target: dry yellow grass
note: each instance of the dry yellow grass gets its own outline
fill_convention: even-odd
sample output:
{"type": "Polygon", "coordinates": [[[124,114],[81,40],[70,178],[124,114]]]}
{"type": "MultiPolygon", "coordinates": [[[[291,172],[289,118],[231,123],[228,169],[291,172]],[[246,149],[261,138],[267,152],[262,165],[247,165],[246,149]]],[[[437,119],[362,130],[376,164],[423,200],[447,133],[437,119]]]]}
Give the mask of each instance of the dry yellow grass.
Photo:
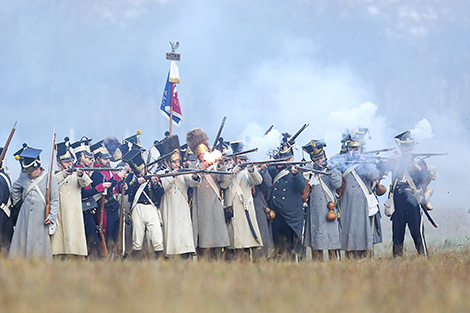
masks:
{"type": "Polygon", "coordinates": [[[433,251],[431,258],[409,257],[401,259],[380,258],[375,260],[344,260],[340,262],[311,262],[291,263],[287,262],[247,263],[149,261],[134,262],[108,261],[91,262],[87,261],[20,261],[0,260],[1,312],[233,312],[466,312],[470,311],[470,255],[468,250],[433,251]]]}

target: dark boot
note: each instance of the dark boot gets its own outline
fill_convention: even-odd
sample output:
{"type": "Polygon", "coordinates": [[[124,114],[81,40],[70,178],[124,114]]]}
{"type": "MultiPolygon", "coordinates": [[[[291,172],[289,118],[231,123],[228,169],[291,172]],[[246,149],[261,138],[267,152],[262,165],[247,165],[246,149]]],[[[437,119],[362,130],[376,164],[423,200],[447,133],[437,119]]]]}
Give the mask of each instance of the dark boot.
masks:
{"type": "Polygon", "coordinates": [[[396,257],[403,257],[403,244],[397,243],[393,243],[393,256],[396,257]]]}
{"type": "Polygon", "coordinates": [[[154,251],[156,261],[157,260],[165,259],[164,258],[164,251],[154,251]]]}
{"type": "Polygon", "coordinates": [[[132,251],[129,256],[130,259],[135,260],[141,260],[143,255],[142,252],[142,250],[132,250],[132,251]]]}

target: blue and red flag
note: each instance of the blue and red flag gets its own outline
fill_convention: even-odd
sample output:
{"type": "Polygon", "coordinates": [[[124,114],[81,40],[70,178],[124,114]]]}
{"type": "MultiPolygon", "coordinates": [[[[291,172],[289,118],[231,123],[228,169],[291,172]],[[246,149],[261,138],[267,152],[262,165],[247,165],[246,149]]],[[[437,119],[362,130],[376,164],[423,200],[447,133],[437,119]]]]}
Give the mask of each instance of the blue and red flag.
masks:
{"type": "Polygon", "coordinates": [[[171,111],[172,109],[172,117],[173,123],[178,127],[181,123],[182,119],[182,115],[181,108],[179,103],[177,89],[175,84],[180,82],[179,75],[179,71],[175,61],[171,61],[170,70],[167,79],[160,108],[163,115],[168,119],[170,119],[171,111]]]}

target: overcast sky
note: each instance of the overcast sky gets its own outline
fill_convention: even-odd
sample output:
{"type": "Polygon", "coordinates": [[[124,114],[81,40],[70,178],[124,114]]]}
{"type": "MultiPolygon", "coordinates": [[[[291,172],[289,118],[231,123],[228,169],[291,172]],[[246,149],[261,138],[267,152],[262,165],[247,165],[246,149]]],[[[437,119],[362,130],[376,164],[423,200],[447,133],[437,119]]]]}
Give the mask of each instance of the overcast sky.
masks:
{"type": "Polygon", "coordinates": [[[420,138],[419,151],[450,152],[448,157],[427,160],[439,167],[440,177],[434,184],[439,202],[465,205],[459,198],[470,182],[470,175],[458,169],[470,153],[469,99],[470,95],[470,5],[465,0],[381,1],[260,0],[240,1],[73,0],[0,1],[0,101],[2,110],[0,136],[5,142],[14,121],[18,121],[17,130],[8,153],[7,162],[12,173],[18,173],[19,166],[11,155],[25,142],[33,147],[43,149],[43,159],[48,161],[53,125],[59,142],[67,135],[76,141],[83,135],[99,140],[109,136],[126,137],[142,129],[142,143],[148,147],[168,129],[168,122],[158,111],[169,66],[164,54],[170,51],[169,41],[179,41],[181,83],[178,90],[183,116],[182,126],[173,129],[183,144],[187,131],[195,127],[204,127],[212,141],[223,116],[228,116],[223,135],[226,140],[242,139],[252,146],[272,123],[276,134],[287,132],[292,134],[305,123],[311,124],[297,140],[300,146],[312,139],[325,138],[329,156],[338,152],[341,130],[367,126],[372,132],[367,149],[394,147],[393,135],[416,128],[420,138]]]}

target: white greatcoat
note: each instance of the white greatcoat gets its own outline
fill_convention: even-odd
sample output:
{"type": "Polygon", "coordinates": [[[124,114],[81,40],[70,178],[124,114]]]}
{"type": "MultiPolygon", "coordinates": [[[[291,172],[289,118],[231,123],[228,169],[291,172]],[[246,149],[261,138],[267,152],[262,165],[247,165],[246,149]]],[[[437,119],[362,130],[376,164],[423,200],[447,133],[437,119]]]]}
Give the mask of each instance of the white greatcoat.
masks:
{"type": "Polygon", "coordinates": [[[92,183],[92,179],[86,174],[79,178],[76,172],[64,179],[62,172],[58,172],[56,176],[59,184],[63,184],[59,187],[60,199],[60,205],[57,220],[58,223],[56,232],[51,237],[52,255],[66,254],[70,254],[83,256],[87,256],[87,248],[81,198],[81,188],[86,187],[92,183]]]}
{"type": "Polygon", "coordinates": [[[197,181],[193,179],[192,175],[182,175],[180,176],[162,178],[162,184],[165,192],[162,198],[161,208],[163,217],[164,247],[166,255],[174,255],[186,253],[195,253],[195,248],[193,234],[193,229],[187,193],[189,187],[198,187],[202,179],[197,181]]]}
{"type": "Polygon", "coordinates": [[[257,247],[262,246],[262,241],[257,221],[256,216],[251,189],[254,185],[258,185],[262,183],[262,175],[256,170],[250,173],[247,168],[234,175],[229,175],[225,180],[220,183],[221,188],[226,189],[225,198],[225,205],[233,207],[233,218],[228,226],[230,241],[231,244],[229,248],[234,249],[257,247]],[[250,227],[245,210],[247,210],[251,221],[252,226],[258,240],[256,240],[250,227]],[[242,194],[237,193],[237,189],[233,186],[237,183],[242,194]]]}
{"type": "MultiPolygon", "coordinates": [[[[37,187],[32,188],[24,198],[19,213],[9,253],[9,258],[17,258],[21,257],[28,258],[38,258],[51,259],[52,255],[49,232],[49,226],[44,224],[46,218],[45,213],[46,204],[45,201],[48,184],[48,174],[44,171],[41,175],[33,180],[26,174],[22,173],[18,179],[12,184],[12,199],[14,204],[22,199],[26,190],[34,180],[38,180],[43,175],[47,175],[37,185],[37,187]],[[41,195],[37,189],[41,190],[41,195]]],[[[48,218],[55,224],[59,208],[59,195],[56,175],[52,175],[51,186],[51,210],[48,218]]]]}

